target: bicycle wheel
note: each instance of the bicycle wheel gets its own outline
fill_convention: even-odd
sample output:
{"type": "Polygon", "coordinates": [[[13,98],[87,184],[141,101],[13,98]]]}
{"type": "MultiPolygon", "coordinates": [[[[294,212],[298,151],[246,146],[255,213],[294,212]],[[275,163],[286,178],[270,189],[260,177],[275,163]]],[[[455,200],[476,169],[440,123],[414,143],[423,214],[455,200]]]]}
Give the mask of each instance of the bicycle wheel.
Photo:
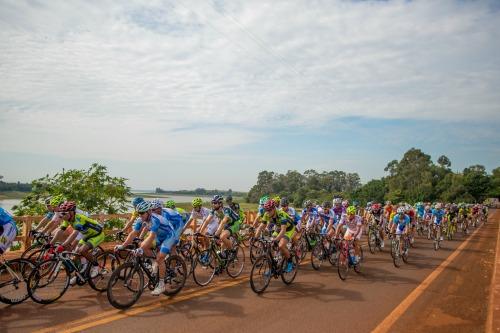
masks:
{"type": "Polygon", "coordinates": [[[399,268],[401,265],[401,261],[402,261],[400,253],[400,240],[394,240],[391,247],[391,253],[393,253],[393,263],[395,267],[399,268]]]}
{"type": "Polygon", "coordinates": [[[403,253],[401,255],[403,262],[407,264],[408,262],[408,254],[409,248],[407,244],[404,245],[403,253]]]}
{"type": "Polygon", "coordinates": [[[245,262],[245,254],[244,250],[241,245],[238,245],[238,246],[234,248],[228,252],[230,257],[229,257],[227,266],[226,267],[226,271],[230,277],[235,278],[239,276],[243,270],[245,262]]]}
{"type": "Polygon", "coordinates": [[[332,266],[336,266],[338,264],[339,254],[340,253],[339,249],[335,243],[333,243],[330,245],[330,249],[328,259],[330,263],[332,266]]]}
{"type": "MultiPolygon", "coordinates": [[[[95,258],[98,265],[98,273],[95,277],[89,276],[88,284],[96,291],[103,292],[107,290],[108,283],[112,273],[120,264],[118,257],[112,252],[108,251],[104,251],[99,253],[95,258]]],[[[89,266],[93,266],[90,263],[89,266]]]]}
{"type": "Polygon", "coordinates": [[[314,270],[319,270],[325,258],[325,253],[322,243],[317,243],[311,252],[311,264],[314,270]]]}
{"type": "Polygon", "coordinates": [[[37,250],[42,248],[43,246],[43,245],[38,243],[34,243],[29,247],[21,254],[21,258],[26,259],[34,252],[37,250]]]}
{"type": "Polygon", "coordinates": [[[338,274],[341,280],[346,280],[348,274],[349,268],[349,260],[344,250],[341,250],[339,254],[338,262],[337,266],[338,270],[338,274]]]}
{"type": "Polygon", "coordinates": [[[188,274],[187,268],[185,263],[181,256],[175,255],[171,255],[165,260],[166,268],[166,273],[164,281],[165,283],[165,288],[164,295],[172,296],[180,292],[180,290],[184,287],[188,274]]]}
{"type": "Polygon", "coordinates": [[[0,302],[8,304],[19,304],[29,297],[27,281],[29,276],[34,269],[34,264],[25,259],[19,258],[17,259],[9,260],[0,265],[0,302]]]}
{"type": "Polygon", "coordinates": [[[251,242],[249,251],[250,255],[250,259],[252,263],[253,264],[257,258],[258,258],[264,254],[264,243],[260,240],[253,240],[255,241],[251,242]]]}
{"type": "Polygon", "coordinates": [[[214,253],[209,249],[201,252],[195,256],[194,260],[193,275],[194,281],[200,286],[204,286],[211,282],[215,274],[217,266],[217,260],[214,253]]]}
{"type": "Polygon", "coordinates": [[[251,288],[255,293],[260,294],[265,291],[269,284],[272,276],[272,264],[271,259],[267,256],[260,256],[254,263],[251,270],[250,275],[250,284],[251,288]]]}
{"type": "Polygon", "coordinates": [[[29,289],[28,292],[30,297],[34,302],[42,304],[49,304],[54,302],[63,296],[69,287],[70,277],[70,272],[61,259],[53,258],[40,262],[32,272],[29,277],[28,282],[29,289]]]}
{"type": "Polygon", "coordinates": [[[374,233],[372,229],[370,229],[368,235],[368,243],[370,252],[373,254],[375,253],[376,246],[377,240],[376,234],[374,233]]]}
{"type": "Polygon", "coordinates": [[[286,272],[285,269],[287,265],[287,260],[282,260],[282,271],[281,278],[284,283],[288,285],[292,283],[294,280],[297,274],[299,262],[298,263],[298,258],[294,255],[292,253],[291,257],[292,261],[292,269],[290,272],[286,272]]]}
{"type": "Polygon", "coordinates": [[[394,260],[394,258],[398,250],[398,247],[395,246],[396,240],[394,237],[391,240],[391,256],[394,260]]]}
{"type": "Polygon", "coordinates": [[[135,304],[142,294],[144,287],[144,274],[141,268],[133,262],[126,262],[118,267],[112,274],[108,282],[107,291],[107,297],[110,304],[114,307],[120,309],[126,309],[135,304]]]}
{"type": "Polygon", "coordinates": [[[27,255],[26,259],[30,261],[36,265],[38,263],[49,259],[53,257],[53,253],[49,254],[49,250],[45,248],[41,247],[42,248],[35,249],[29,253],[27,255]]]}
{"type": "Polygon", "coordinates": [[[300,239],[299,243],[301,248],[301,259],[302,261],[305,257],[308,251],[308,243],[305,237],[304,236],[300,239]]]}

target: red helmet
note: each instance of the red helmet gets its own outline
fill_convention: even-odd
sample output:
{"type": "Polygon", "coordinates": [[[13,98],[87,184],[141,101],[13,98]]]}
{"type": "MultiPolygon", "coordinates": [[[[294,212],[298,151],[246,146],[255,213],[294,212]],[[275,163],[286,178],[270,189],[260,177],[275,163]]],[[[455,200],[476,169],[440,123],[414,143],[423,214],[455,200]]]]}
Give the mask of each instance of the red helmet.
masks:
{"type": "Polygon", "coordinates": [[[376,211],[381,209],[381,205],[380,203],[376,203],[372,205],[372,210],[376,211]]]}
{"type": "Polygon", "coordinates": [[[265,202],[263,207],[266,211],[270,211],[274,208],[276,207],[275,201],[271,199],[269,199],[269,200],[265,202]]]}
{"type": "Polygon", "coordinates": [[[60,212],[64,212],[75,211],[76,207],[76,203],[73,201],[65,201],[65,202],[61,204],[58,208],[59,213],[60,212]]]}

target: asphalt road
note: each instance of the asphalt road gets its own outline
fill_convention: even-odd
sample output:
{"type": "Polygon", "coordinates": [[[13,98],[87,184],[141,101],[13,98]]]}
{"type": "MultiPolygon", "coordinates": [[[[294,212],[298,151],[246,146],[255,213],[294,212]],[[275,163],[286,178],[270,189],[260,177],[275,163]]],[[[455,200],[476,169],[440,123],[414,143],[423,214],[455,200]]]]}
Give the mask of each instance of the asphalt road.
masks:
{"type": "Polygon", "coordinates": [[[150,332],[162,330],[172,332],[193,332],[200,329],[204,332],[273,332],[280,331],[299,332],[324,331],[349,332],[368,332],[375,329],[379,332],[483,332],[488,310],[488,299],[500,218],[500,209],[489,217],[489,222],[464,239],[460,237],[453,241],[444,241],[442,250],[434,251],[429,240],[418,238],[410,253],[409,262],[400,268],[394,267],[387,248],[385,252],[372,255],[366,250],[361,274],[350,271],[346,282],[339,279],[336,268],[326,264],[318,271],[313,270],[308,260],[301,265],[295,281],[288,287],[279,280],[274,280],[263,295],[255,295],[249,287],[248,274],[250,267],[248,256],[246,271],[236,280],[223,276],[216,277],[211,285],[201,288],[190,279],[181,293],[172,298],[151,296],[146,292],[135,306],[126,311],[119,311],[109,305],[105,294],[99,295],[87,286],[71,288],[57,303],[43,306],[29,300],[17,306],[0,305],[0,332],[63,332],[67,331],[104,332],[150,332]]]}

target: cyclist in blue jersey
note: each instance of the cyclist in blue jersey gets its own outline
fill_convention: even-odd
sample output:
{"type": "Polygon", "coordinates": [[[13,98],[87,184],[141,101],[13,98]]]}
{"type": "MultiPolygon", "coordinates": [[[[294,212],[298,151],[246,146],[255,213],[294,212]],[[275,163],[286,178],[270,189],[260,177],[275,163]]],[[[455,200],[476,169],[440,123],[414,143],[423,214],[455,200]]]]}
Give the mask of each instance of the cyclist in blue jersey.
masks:
{"type": "Polygon", "coordinates": [[[442,209],[442,205],[441,203],[437,203],[435,207],[432,211],[432,215],[431,219],[432,223],[434,223],[437,229],[438,235],[438,236],[442,242],[443,241],[442,230],[442,222],[444,217],[446,213],[444,209],[442,209]]]}
{"type": "Polygon", "coordinates": [[[10,247],[12,243],[15,239],[17,235],[17,227],[13,217],[7,211],[0,207],[0,255],[7,251],[10,247]]]}
{"type": "Polygon", "coordinates": [[[302,212],[301,219],[301,223],[306,223],[306,229],[308,230],[316,228],[319,224],[320,223],[320,219],[318,211],[314,206],[312,201],[307,199],[304,203],[304,208],[302,212]]]}
{"type": "MultiPolygon", "coordinates": [[[[409,231],[411,222],[411,220],[409,216],[405,214],[405,208],[403,207],[399,207],[396,212],[396,214],[393,219],[392,222],[391,229],[391,233],[395,233],[397,238],[399,239],[402,234],[407,235],[409,231]]],[[[400,253],[402,253],[403,242],[399,242],[400,248],[400,253]]]]}

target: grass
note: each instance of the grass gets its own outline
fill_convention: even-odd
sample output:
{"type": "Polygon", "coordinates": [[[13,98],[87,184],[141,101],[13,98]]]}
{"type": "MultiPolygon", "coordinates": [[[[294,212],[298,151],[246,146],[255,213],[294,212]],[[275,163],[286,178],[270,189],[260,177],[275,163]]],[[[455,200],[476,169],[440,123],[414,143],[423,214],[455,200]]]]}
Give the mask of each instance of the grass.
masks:
{"type": "Polygon", "coordinates": [[[0,192],[0,200],[9,199],[23,199],[29,192],[10,191],[6,191],[4,192],[0,192]]]}

